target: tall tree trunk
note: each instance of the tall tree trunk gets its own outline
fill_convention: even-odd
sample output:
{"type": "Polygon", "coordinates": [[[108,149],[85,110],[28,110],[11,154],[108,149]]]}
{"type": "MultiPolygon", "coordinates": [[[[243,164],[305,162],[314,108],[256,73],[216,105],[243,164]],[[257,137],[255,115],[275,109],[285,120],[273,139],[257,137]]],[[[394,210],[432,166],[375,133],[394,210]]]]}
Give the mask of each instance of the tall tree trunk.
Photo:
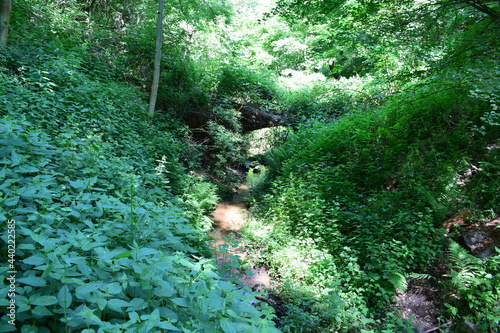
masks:
{"type": "Polygon", "coordinates": [[[11,12],[11,0],[0,0],[0,48],[2,48],[6,45],[7,41],[8,31],[11,12]]]}
{"type": "Polygon", "coordinates": [[[163,18],[164,4],[164,0],[159,0],[159,5],[157,26],[156,51],[154,69],[154,74],[152,87],[150,99],[148,114],[151,120],[154,114],[157,96],[158,90],[160,71],[161,54],[162,42],[162,30],[163,18]]]}

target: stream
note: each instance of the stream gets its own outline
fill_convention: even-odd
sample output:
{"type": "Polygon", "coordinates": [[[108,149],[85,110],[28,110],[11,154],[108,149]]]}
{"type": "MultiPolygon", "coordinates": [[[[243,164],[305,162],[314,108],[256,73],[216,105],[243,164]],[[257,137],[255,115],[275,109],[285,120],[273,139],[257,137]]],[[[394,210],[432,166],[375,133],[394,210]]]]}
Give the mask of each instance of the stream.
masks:
{"type": "Polygon", "coordinates": [[[254,265],[252,258],[249,257],[248,247],[242,239],[241,232],[246,224],[246,219],[248,212],[248,208],[243,200],[249,189],[247,185],[240,185],[233,195],[225,201],[218,203],[211,217],[214,222],[214,230],[209,234],[213,240],[213,245],[216,256],[217,263],[223,270],[227,278],[235,278],[243,284],[253,289],[264,288],[269,288],[271,279],[266,268],[261,266],[254,265]]]}

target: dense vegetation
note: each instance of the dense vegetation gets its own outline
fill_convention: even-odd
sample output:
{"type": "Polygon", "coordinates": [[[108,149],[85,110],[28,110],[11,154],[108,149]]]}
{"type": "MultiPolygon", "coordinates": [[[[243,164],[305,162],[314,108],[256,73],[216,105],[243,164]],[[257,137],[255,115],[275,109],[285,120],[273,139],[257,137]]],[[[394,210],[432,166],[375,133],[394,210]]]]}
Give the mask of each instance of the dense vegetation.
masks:
{"type": "Polygon", "coordinates": [[[449,292],[442,305],[441,322],[468,320],[476,324],[481,332],[496,331],[499,321],[499,284],[498,257],[478,261],[452,242],[441,226],[445,219],[461,211],[471,211],[476,221],[486,221],[498,215],[500,181],[499,176],[499,133],[498,6],[492,3],[479,3],[490,9],[479,10],[469,2],[388,2],[278,1],[277,11],[287,19],[290,29],[270,44],[287,41],[301,44],[301,57],[294,58],[296,69],[308,68],[330,78],[325,82],[293,91],[288,112],[293,114],[295,131],[278,147],[266,155],[270,170],[266,185],[271,188],[260,194],[254,213],[268,225],[264,232],[249,232],[261,250],[263,259],[282,279],[281,293],[289,310],[280,322],[284,332],[371,331],[412,331],[413,325],[398,317],[391,304],[398,292],[403,292],[411,278],[431,278],[425,270],[437,260],[448,257],[452,274],[442,287],[449,292]]]}
{"type": "MultiPolygon", "coordinates": [[[[0,216],[5,227],[8,221],[15,221],[16,243],[15,257],[7,255],[7,229],[2,229],[2,309],[9,305],[9,261],[17,271],[15,283],[15,327],[9,324],[8,311],[3,311],[0,331],[47,332],[122,332],[180,331],[187,332],[274,332],[272,309],[265,306],[251,306],[256,301],[248,291],[222,278],[210,256],[204,231],[211,226],[207,215],[217,200],[216,187],[194,170],[202,170],[201,145],[189,144],[188,129],[180,117],[167,110],[149,124],[146,112],[145,95],[139,71],[149,66],[150,39],[147,14],[154,18],[155,2],[141,4],[133,13],[128,12],[128,3],[93,3],[39,2],[19,2],[12,13],[9,45],[2,52],[0,60],[0,97],[1,183],[0,216]],[[117,28],[114,24],[126,24],[116,17],[118,13],[129,15],[129,20],[142,23],[143,32],[117,28]]],[[[188,48],[176,42],[164,63],[179,70],[189,71],[190,62],[179,57],[188,48]]],[[[180,107],[190,99],[179,95],[188,91],[175,92],[179,81],[163,88],[171,107],[180,107]]],[[[179,84],[204,84],[191,75],[185,76],[173,70],[164,74],[192,81],[179,84]]],[[[209,91],[201,91],[196,103],[209,103],[209,91]]],[[[219,115],[232,122],[233,116],[220,105],[219,115]]],[[[223,156],[227,151],[210,147],[223,156]]],[[[180,13],[173,8],[170,20],[180,13]]],[[[171,30],[173,36],[184,32],[171,30]]]]}
{"type": "Polygon", "coordinates": [[[153,120],[146,113],[153,71],[157,2],[150,0],[32,0],[13,2],[7,45],[0,50],[0,217],[6,224],[2,232],[1,307],[9,306],[10,272],[15,267],[15,327],[9,323],[8,311],[1,317],[0,331],[45,332],[412,332],[413,324],[399,316],[393,302],[412,278],[431,278],[424,272],[433,262],[447,258],[450,272],[443,282],[444,300],[439,317],[440,323],[470,320],[482,332],[493,332],[499,324],[500,256],[478,259],[456,244],[440,225],[449,217],[466,209],[479,224],[499,215],[500,163],[500,78],[498,33],[500,12],[498,1],[280,1],[169,1],[166,6],[159,96],[153,120]],[[260,118],[281,126],[265,143],[273,147],[257,156],[268,167],[265,177],[250,199],[254,219],[246,233],[260,259],[276,277],[275,293],[285,304],[280,319],[266,302],[256,302],[253,291],[228,279],[215,265],[207,243],[211,222],[208,215],[218,200],[240,181],[251,142],[248,130],[261,126],[260,118]],[[7,251],[11,229],[15,229],[15,257],[7,251]]]}

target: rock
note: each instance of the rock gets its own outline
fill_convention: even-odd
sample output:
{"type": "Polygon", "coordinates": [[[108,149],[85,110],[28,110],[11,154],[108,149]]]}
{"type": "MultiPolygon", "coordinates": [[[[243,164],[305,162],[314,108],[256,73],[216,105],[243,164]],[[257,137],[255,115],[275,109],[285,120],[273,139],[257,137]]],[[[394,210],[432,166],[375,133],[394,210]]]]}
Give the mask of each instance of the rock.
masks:
{"type": "Polygon", "coordinates": [[[483,259],[491,257],[498,255],[497,248],[496,246],[492,246],[477,254],[476,255],[477,258],[483,259]]]}
{"type": "Polygon", "coordinates": [[[423,326],[419,326],[413,329],[414,333],[424,333],[428,330],[423,326]]]}
{"type": "Polygon", "coordinates": [[[480,231],[475,231],[463,235],[463,239],[465,243],[465,244],[469,249],[472,253],[473,252],[482,246],[480,245],[487,240],[487,235],[484,233],[480,231]]]}

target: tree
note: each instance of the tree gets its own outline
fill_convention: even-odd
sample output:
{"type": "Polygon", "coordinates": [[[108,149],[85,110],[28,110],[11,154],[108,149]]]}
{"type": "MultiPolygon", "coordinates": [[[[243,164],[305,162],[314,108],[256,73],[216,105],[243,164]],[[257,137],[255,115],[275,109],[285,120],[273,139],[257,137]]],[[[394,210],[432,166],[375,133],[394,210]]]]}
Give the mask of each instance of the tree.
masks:
{"type": "Polygon", "coordinates": [[[161,56],[162,40],[163,28],[162,30],[163,20],[164,0],[160,0],[159,3],[158,17],[157,26],[156,50],[154,70],[154,74],[151,94],[148,114],[151,119],[153,117],[155,108],[158,91],[160,71],[161,56]]]}
{"type": "Polygon", "coordinates": [[[7,41],[8,31],[11,12],[11,0],[0,0],[0,48],[4,47],[6,45],[7,41]]]}
{"type": "Polygon", "coordinates": [[[363,59],[361,66],[354,66],[373,76],[377,76],[390,85],[389,93],[396,91],[412,77],[427,77],[443,70],[454,68],[464,74],[464,63],[477,59],[493,58],[498,47],[498,30],[500,23],[500,2],[496,0],[458,0],[454,1],[440,0],[421,1],[415,0],[389,0],[385,1],[369,0],[278,0],[273,13],[286,19],[294,29],[308,29],[308,37],[306,43],[309,47],[307,58],[314,59],[319,68],[325,67],[329,74],[338,77],[349,70],[350,63],[358,59],[363,59]]]}

